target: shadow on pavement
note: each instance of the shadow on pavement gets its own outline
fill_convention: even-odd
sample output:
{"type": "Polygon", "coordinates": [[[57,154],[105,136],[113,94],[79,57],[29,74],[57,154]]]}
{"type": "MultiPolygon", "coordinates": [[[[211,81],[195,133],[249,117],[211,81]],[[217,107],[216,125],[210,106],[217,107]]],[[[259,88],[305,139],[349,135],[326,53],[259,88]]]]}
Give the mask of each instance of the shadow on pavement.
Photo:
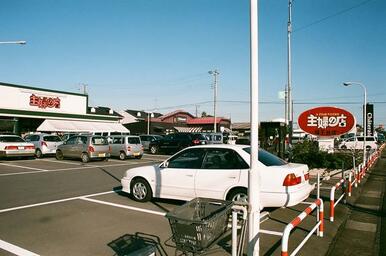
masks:
{"type": "Polygon", "coordinates": [[[168,256],[161,244],[160,238],[154,235],[137,232],[134,234],[126,234],[114,240],[107,244],[115,253],[115,255],[120,256],[137,256],[141,255],[145,256],[150,255],[155,255],[168,256]]]}

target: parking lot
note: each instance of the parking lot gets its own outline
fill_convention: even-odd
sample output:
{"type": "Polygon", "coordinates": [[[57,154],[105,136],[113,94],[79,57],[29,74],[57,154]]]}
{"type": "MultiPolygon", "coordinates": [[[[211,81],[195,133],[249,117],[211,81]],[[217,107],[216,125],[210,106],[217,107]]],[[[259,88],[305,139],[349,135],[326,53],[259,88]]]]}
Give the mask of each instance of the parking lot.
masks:
{"type": "MultiPolygon", "coordinates": [[[[78,161],[69,160],[59,161],[54,158],[19,160],[0,160],[0,255],[115,255],[112,246],[116,245],[117,239],[135,234],[153,239],[162,247],[166,255],[175,255],[174,245],[170,238],[172,234],[167,220],[164,215],[175,207],[181,205],[182,201],[158,200],[146,203],[137,203],[120,192],[120,179],[128,168],[162,162],[167,156],[145,154],[141,160],[136,159],[100,161],[95,161],[85,164],[78,161]]],[[[281,237],[276,234],[283,231],[286,225],[306,208],[309,204],[300,204],[294,207],[266,209],[261,220],[262,234],[260,244],[261,255],[280,255],[281,245],[281,237]]],[[[312,252],[315,255],[325,255],[340,225],[344,220],[347,208],[336,208],[336,218],[334,223],[325,222],[325,236],[322,240],[314,234],[302,250],[302,256],[312,252]]],[[[289,246],[291,250],[307,235],[316,221],[315,212],[292,233],[289,246]]],[[[208,252],[212,255],[230,255],[230,234],[208,252]]],[[[332,186],[339,178],[326,181],[332,186]]],[[[315,198],[311,197],[306,202],[314,202],[315,198]]],[[[325,201],[325,213],[329,209],[325,201]]]]}

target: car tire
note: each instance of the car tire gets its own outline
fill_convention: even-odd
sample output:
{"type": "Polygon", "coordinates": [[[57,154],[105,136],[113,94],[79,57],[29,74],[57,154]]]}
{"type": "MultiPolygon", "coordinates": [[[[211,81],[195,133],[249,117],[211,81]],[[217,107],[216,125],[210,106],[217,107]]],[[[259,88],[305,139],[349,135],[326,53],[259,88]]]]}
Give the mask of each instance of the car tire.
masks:
{"type": "Polygon", "coordinates": [[[35,154],[36,158],[42,158],[43,156],[42,151],[40,149],[36,149],[35,154]]]}
{"type": "Polygon", "coordinates": [[[120,151],[119,158],[121,160],[125,160],[126,158],[126,154],[122,151],[121,153],[120,151]]]}
{"type": "Polygon", "coordinates": [[[137,159],[141,159],[142,157],[142,155],[134,157],[137,159]]]}
{"type": "Polygon", "coordinates": [[[157,154],[159,150],[157,146],[154,145],[150,147],[150,152],[153,154],[157,154]]]}
{"type": "Polygon", "coordinates": [[[228,194],[226,198],[228,199],[226,200],[233,201],[248,202],[247,188],[237,188],[232,190],[228,193],[228,194]]]}
{"type": "Polygon", "coordinates": [[[132,197],[135,201],[142,202],[146,202],[151,200],[152,196],[152,191],[150,186],[146,180],[142,178],[136,178],[131,182],[130,189],[130,193],[132,197]]]}
{"type": "Polygon", "coordinates": [[[83,163],[87,163],[91,160],[90,159],[87,153],[82,153],[81,156],[81,160],[83,163]]]}
{"type": "Polygon", "coordinates": [[[109,158],[107,157],[102,160],[106,162],[109,161],[109,158]]]}
{"type": "Polygon", "coordinates": [[[57,160],[63,160],[64,159],[64,155],[63,155],[62,151],[58,150],[57,149],[56,154],[55,156],[57,160]]]}
{"type": "Polygon", "coordinates": [[[346,150],[348,148],[344,145],[340,147],[342,148],[340,149],[346,150]]]}

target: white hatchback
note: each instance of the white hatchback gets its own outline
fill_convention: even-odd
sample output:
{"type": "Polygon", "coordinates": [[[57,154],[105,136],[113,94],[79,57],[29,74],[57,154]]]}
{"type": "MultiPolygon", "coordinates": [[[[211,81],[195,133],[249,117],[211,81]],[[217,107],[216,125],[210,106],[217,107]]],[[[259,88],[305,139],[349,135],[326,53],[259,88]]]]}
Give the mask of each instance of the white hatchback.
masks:
{"type": "MultiPolygon", "coordinates": [[[[197,197],[215,198],[216,199],[246,201],[247,197],[249,162],[250,158],[250,147],[245,145],[206,145],[190,147],[177,153],[159,165],[145,166],[127,170],[121,181],[123,191],[132,195],[133,199],[144,203],[154,197],[184,200],[190,200],[197,197]]],[[[259,149],[258,165],[261,187],[261,209],[265,207],[272,207],[293,206],[306,199],[314,188],[309,182],[309,170],[307,165],[303,164],[288,163],[265,150],[259,149]]]]}

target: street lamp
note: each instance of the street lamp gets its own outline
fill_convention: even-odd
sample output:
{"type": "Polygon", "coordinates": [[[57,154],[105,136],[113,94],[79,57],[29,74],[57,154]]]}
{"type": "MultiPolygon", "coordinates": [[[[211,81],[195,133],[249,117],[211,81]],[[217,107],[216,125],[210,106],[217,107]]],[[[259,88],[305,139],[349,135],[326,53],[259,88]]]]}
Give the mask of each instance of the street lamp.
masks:
{"type": "Polygon", "coordinates": [[[28,42],[24,41],[3,41],[1,42],[0,43],[1,44],[17,44],[24,45],[28,42]]]}
{"type": "Polygon", "coordinates": [[[363,147],[363,165],[365,165],[366,161],[366,138],[367,134],[366,119],[366,114],[367,96],[367,90],[365,86],[362,83],[358,82],[344,82],[343,85],[346,86],[357,85],[361,86],[364,91],[364,97],[363,116],[363,132],[364,136],[363,147]]]}
{"type": "Polygon", "coordinates": [[[214,81],[213,85],[214,93],[214,103],[213,107],[214,117],[214,133],[218,132],[217,131],[216,118],[216,110],[217,94],[217,82],[218,84],[217,76],[220,74],[216,69],[212,71],[208,71],[208,73],[214,76],[214,81]]]}

